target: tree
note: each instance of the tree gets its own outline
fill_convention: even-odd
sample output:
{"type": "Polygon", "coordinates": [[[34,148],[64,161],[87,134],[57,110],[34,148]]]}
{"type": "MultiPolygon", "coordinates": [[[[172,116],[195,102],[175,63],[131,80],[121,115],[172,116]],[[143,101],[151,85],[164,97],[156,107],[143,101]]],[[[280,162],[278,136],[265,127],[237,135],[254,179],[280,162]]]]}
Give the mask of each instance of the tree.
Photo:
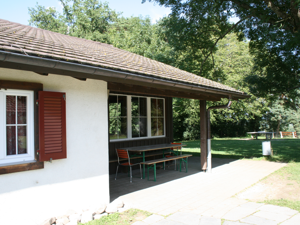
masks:
{"type": "Polygon", "coordinates": [[[30,25],[33,25],[40,28],[73,36],[82,38],[106,43],[110,43],[108,35],[108,30],[111,25],[117,21],[120,14],[110,9],[107,3],[102,3],[96,0],[60,0],[63,6],[63,14],[58,13],[55,8],[51,8],[47,9],[44,7],[37,4],[36,8],[29,8],[30,19],[29,21],[30,25]]]}
{"type": "Polygon", "coordinates": [[[170,57],[166,57],[166,52],[171,51],[167,44],[159,35],[158,25],[152,25],[149,17],[134,17],[126,18],[122,17],[120,13],[115,12],[114,10],[110,9],[107,3],[102,3],[97,0],[60,0],[63,6],[63,13],[61,14],[54,8],[48,8],[38,5],[34,8],[29,8],[30,19],[29,24],[44,29],[81,38],[92,40],[114,45],[116,47],[147,57],[161,61],[169,62],[170,57]]]}
{"type": "Polygon", "coordinates": [[[270,109],[262,118],[260,122],[260,128],[261,130],[274,131],[278,133],[280,132],[278,131],[295,131],[295,129],[298,133],[300,130],[300,115],[298,110],[295,110],[291,108],[286,108],[284,104],[283,100],[278,100],[270,104],[270,109]]]}
{"type": "MultiPolygon", "coordinates": [[[[274,97],[273,100],[279,96],[283,96],[289,100],[284,103],[292,104],[297,96],[297,91],[300,86],[300,0],[285,0],[281,1],[277,0],[250,1],[230,0],[217,1],[191,0],[147,0],[156,2],[167,7],[171,7],[172,12],[169,18],[179,22],[179,26],[184,25],[181,32],[174,32],[178,39],[192,47],[203,52],[204,60],[200,61],[203,68],[206,61],[216,50],[217,43],[229,33],[233,30],[238,34],[240,41],[245,36],[250,41],[250,45],[251,52],[255,58],[253,70],[253,73],[249,74],[247,81],[252,86],[251,90],[254,94],[264,97],[267,95],[274,97]],[[240,20],[234,24],[230,24],[229,21],[234,15],[240,20]],[[196,43],[197,40],[202,43],[196,43]],[[213,33],[213,37],[209,36],[213,33]],[[203,41],[202,37],[206,37],[203,41]]],[[[197,74],[206,76],[203,69],[197,74]]]]}
{"type": "MultiPolygon", "coordinates": [[[[270,102],[263,98],[260,98],[252,94],[249,99],[234,101],[233,102],[230,109],[212,110],[211,113],[211,119],[212,135],[220,137],[237,136],[244,136],[249,131],[259,131],[261,118],[265,116],[269,109],[270,102]]],[[[249,43],[248,41],[238,42],[236,34],[232,33],[219,41],[217,46],[218,50],[214,54],[214,59],[215,63],[214,70],[210,72],[209,77],[213,77],[212,73],[219,73],[217,81],[245,92],[249,92],[249,85],[244,81],[244,77],[251,72],[254,63],[248,47],[249,43]]],[[[174,99],[173,104],[174,139],[195,139],[199,138],[200,130],[200,116],[199,101],[186,99],[174,99]]],[[[228,100],[222,99],[220,103],[208,102],[208,107],[217,104],[227,104],[228,100]]],[[[194,68],[192,64],[190,68],[194,68]]]]}

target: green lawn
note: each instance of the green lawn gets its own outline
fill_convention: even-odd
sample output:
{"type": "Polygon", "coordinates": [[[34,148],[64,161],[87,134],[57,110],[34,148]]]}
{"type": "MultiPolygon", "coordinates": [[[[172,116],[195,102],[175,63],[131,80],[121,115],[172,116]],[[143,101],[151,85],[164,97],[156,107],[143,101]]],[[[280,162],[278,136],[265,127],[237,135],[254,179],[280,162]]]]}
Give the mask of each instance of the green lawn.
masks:
{"type": "MultiPolygon", "coordinates": [[[[122,213],[115,213],[104,216],[101,218],[100,219],[91,221],[87,223],[84,223],[84,225],[117,225],[121,224],[124,225],[128,225],[133,224],[133,223],[144,219],[151,215],[149,212],[137,209],[130,209],[122,213]]],[[[78,225],[83,225],[82,223],[78,223],[78,225]]]]}
{"type": "MultiPolygon", "coordinates": [[[[262,141],[266,141],[265,139],[251,140],[243,140],[236,138],[214,138],[211,142],[212,153],[212,157],[221,158],[248,158],[263,159],[262,154],[262,141]]],[[[272,139],[271,144],[273,151],[274,155],[272,158],[268,158],[268,160],[286,162],[300,162],[300,139],[272,139]]],[[[196,141],[181,141],[188,146],[183,148],[183,151],[192,153],[194,155],[200,155],[200,140],[196,141]]]]}

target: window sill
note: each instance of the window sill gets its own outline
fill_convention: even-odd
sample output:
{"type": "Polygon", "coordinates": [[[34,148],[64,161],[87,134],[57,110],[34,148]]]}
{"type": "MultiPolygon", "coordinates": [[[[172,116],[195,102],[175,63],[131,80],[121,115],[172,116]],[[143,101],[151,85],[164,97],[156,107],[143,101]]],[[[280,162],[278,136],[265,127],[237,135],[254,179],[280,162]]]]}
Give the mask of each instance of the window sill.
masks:
{"type": "Polygon", "coordinates": [[[8,174],[10,173],[26,171],[40,169],[44,168],[44,162],[28,162],[26,163],[10,165],[1,165],[0,168],[0,175],[4,174],[8,174]]]}

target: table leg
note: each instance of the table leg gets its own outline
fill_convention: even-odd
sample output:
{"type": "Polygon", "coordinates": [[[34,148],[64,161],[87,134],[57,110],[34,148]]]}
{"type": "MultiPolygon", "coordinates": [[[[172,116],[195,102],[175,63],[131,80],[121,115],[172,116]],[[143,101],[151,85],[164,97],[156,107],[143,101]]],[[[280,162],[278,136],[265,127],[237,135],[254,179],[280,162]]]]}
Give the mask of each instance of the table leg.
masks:
{"type": "MultiPolygon", "coordinates": [[[[165,161],[163,164],[163,168],[165,171],[165,161]]],[[[166,149],[163,149],[163,159],[164,157],[164,150],[166,149]]]]}
{"type": "Polygon", "coordinates": [[[154,165],[154,181],[156,181],[156,162],[154,165]]]}
{"type": "MultiPolygon", "coordinates": [[[[145,164],[143,164],[143,179],[145,179],[145,164]]],[[[145,152],[143,152],[143,162],[145,162],[145,152]]]]}

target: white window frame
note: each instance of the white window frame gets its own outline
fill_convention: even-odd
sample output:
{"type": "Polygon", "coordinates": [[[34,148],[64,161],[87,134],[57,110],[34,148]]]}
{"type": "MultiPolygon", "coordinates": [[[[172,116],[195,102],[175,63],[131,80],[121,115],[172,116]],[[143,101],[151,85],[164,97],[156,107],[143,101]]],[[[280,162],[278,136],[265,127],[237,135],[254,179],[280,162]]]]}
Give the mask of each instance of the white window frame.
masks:
{"type": "Polygon", "coordinates": [[[0,92],[0,139],[5,141],[0,141],[0,167],[6,165],[10,165],[34,161],[34,91],[20,90],[9,89],[5,90],[1,89],[0,92]],[[6,99],[7,95],[19,96],[23,96],[27,97],[26,106],[26,115],[27,127],[26,131],[27,137],[26,141],[27,147],[27,153],[18,155],[6,155],[6,99]]]}
{"type": "Polygon", "coordinates": [[[112,94],[112,93],[108,95],[115,96],[126,96],[127,98],[127,138],[119,139],[114,139],[110,140],[110,142],[127,141],[146,139],[161,138],[166,137],[166,117],[165,102],[165,98],[154,97],[150,97],[137,95],[115,94],[112,94]],[[131,122],[132,124],[131,104],[131,98],[133,97],[139,97],[146,98],[147,100],[147,136],[145,137],[132,137],[132,129],[131,122]],[[151,136],[151,99],[161,99],[163,100],[164,118],[164,135],[156,136],[151,136]]]}

